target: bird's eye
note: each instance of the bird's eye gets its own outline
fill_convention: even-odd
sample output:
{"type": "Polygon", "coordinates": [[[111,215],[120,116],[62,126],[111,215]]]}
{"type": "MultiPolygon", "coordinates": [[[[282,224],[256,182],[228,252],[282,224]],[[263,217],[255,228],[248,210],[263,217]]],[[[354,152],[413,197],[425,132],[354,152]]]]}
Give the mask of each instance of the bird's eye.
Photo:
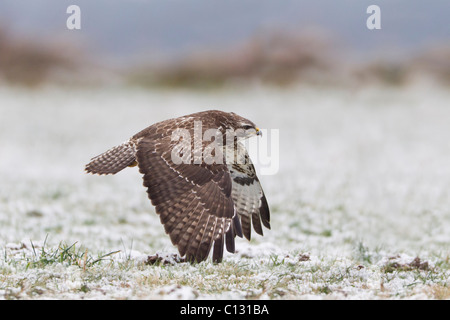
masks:
{"type": "Polygon", "coordinates": [[[243,125],[243,129],[246,130],[253,129],[253,126],[251,125],[243,125]]]}

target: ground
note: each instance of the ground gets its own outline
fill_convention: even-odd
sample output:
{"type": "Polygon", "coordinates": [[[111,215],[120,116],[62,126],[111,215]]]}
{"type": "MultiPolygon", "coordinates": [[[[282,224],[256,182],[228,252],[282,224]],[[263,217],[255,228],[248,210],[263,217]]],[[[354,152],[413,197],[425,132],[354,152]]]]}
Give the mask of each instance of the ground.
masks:
{"type": "MultiPolygon", "coordinates": [[[[283,89],[255,86],[207,91],[123,88],[61,88],[49,87],[33,90],[5,87],[0,90],[0,299],[391,299],[450,299],[450,146],[449,141],[450,93],[448,89],[424,84],[419,86],[396,88],[377,87],[360,89],[296,87],[283,89]],[[157,121],[207,109],[233,111],[250,119],[262,128],[279,130],[279,155],[272,154],[272,160],[279,159],[279,168],[275,174],[260,176],[271,210],[272,230],[265,230],[264,238],[255,234],[251,242],[238,238],[236,254],[226,254],[223,263],[216,265],[210,259],[199,264],[177,263],[176,252],[148,199],[137,168],[130,168],[114,176],[90,176],[83,172],[84,166],[92,157],[124,141],[140,130],[157,121]],[[165,259],[153,264],[148,264],[148,255],[156,255],[165,259]]],[[[260,173],[264,163],[256,164],[260,173]]]]}

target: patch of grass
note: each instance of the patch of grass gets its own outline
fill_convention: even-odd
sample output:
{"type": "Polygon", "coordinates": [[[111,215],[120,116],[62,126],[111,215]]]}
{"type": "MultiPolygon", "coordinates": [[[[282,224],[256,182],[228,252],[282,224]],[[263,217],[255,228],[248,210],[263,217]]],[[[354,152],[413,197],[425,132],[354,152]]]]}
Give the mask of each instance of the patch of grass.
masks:
{"type": "Polygon", "coordinates": [[[438,259],[436,263],[435,264],[436,267],[438,267],[443,270],[449,270],[450,272],[450,255],[447,255],[443,257],[442,256],[438,256],[438,259]]]}
{"type": "Polygon", "coordinates": [[[354,249],[354,251],[353,258],[360,263],[364,265],[371,265],[377,262],[380,258],[380,253],[379,255],[380,248],[375,248],[374,250],[370,250],[369,247],[365,246],[363,242],[359,241],[356,245],[354,249]]]}
{"type": "Polygon", "coordinates": [[[429,265],[427,261],[422,262],[418,256],[414,260],[409,263],[400,263],[396,261],[395,260],[384,265],[381,269],[382,272],[387,273],[391,273],[397,271],[414,271],[416,270],[429,271],[430,269],[429,265]]]}
{"type": "Polygon", "coordinates": [[[91,267],[99,262],[112,255],[120,251],[115,251],[100,255],[95,258],[88,253],[88,249],[86,249],[81,246],[76,246],[77,242],[69,245],[61,241],[56,248],[47,247],[47,236],[41,249],[37,249],[31,240],[31,245],[33,253],[33,257],[28,261],[26,269],[33,268],[44,268],[45,266],[57,263],[63,264],[68,266],[75,265],[84,269],[91,267]]]}
{"type": "Polygon", "coordinates": [[[320,235],[326,237],[331,237],[332,235],[332,230],[325,230],[321,232],[320,235]]]}
{"type": "Polygon", "coordinates": [[[445,285],[434,285],[429,287],[432,295],[435,299],[442,300],[446,300],[450,299],[450,287],[449,287],[445,285]]]}

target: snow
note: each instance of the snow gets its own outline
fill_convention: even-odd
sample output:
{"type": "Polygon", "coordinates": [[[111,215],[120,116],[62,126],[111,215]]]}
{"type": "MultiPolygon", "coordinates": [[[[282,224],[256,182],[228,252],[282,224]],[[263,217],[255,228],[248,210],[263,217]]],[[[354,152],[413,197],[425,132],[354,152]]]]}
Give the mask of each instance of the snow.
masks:
{"type": "Polygon", "coordinates": [[[256,87],[232,88],[208,92],[176,90],[150,90],[127,88],[64,89],[51,87],[35,90],[4,87],[0,91],[0,299],[304,299],[320,299],[449,298],[450,197],[449,90],[445,88],[411,87],[393,89],[376,87],[356,90],[305,87],[282,89],[256,87]],[[237,238],[237,254],[226,253],[223,264],[215,265],[209,260],[195,266],[171,259],[176,252],[147,198],[138,171],[132,168],[113,176],[90,176],[83,173],[84,165],[94,156],[121,142],[148,125],[164,119],[212,108],[235,112],[251,119],[261,128],[280,130],[279,169],[275,175],[259,175],[271,209],[272,230],[264,230],[264,238],[254,234],[251,242],[237,238]],[[73,244],[79,259],[40,264],[40,254],[56,252],[62,244],[69,246],[73,244]],[[148,256],[156,254],[167,258],[168,264],[146,265],[148,256]],[[93,266],[82,262],[85,256],[93,259],[110,254],[93,266]]]}

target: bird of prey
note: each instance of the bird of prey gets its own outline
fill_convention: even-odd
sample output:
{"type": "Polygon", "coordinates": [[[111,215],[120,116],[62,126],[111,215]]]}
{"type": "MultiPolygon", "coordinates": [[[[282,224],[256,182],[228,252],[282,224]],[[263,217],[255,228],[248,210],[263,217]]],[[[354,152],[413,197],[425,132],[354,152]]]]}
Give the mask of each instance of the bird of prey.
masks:
{"type": "Polygon", "coordinates": [[[228,252],[235,253],[235,236],[251,239],[251,225],[256,233],[263,235],[262,225],[270,230],[270,214],[268,204],[252,163],[242,142],[246,138],[261,134],[261,130],[252,122],[236,114],[215,110],[210,110],[167,120],[154,124],[139,132],[123,143],[91,159],[85,168],[86,172],[101,175],[114,174],[127,167],[138,166],[143,178],[143,184],[147,189],[148,196],[173,244],[177,246],[180,256],[191,262],[200,262],[206,260],[213,247],[213,262],[222,262],[224,245],[228,252]]]}

